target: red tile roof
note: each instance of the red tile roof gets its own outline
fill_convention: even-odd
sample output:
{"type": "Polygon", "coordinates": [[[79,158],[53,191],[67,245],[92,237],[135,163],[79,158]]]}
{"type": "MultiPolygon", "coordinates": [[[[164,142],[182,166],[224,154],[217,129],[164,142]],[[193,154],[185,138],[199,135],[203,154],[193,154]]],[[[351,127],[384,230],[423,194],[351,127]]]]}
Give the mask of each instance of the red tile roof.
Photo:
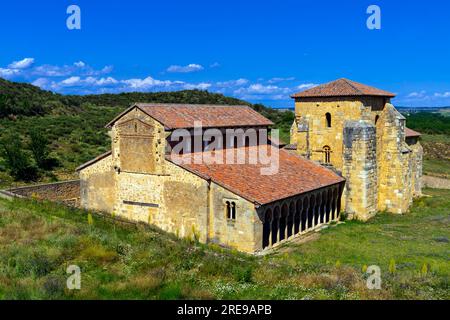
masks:
{"type": "Polygon", "coordinates": [[[405,128],[405,133],[406,137],[417,137],[421,136],[421,133],[418,132],[413,130],[406,127],[405,128]]]}
{"type": "Polygon", "coordinates": [[[110,122],[107,127],[111,126],[126,113],[135,107],[140,109],[151,117],[163,124],[168,129],[193,128],[195,122],[201,122],[204,128],[223,127],[238,127],[261,126],[269,126],[274,124],[272,122],[248,106],[238,105],[233,106],[229,105],[203,105],[181,104],[147,104],[139,103],[134,105],[110,122]]]}
{"type": "MultiPolygon", "coordinates": [[[[230,191],[254,203],[261,205],[287,198],[327,186],[339,183],[345,180],[332,171],[304,158],[276,148],[271,145],[269,153],[276,149],[279,151],[279,168],[278,173],[271,175],[261,175],[261,168],[267,168],[269,165],[257,164],[253,164],[249,160],[244,164],[209,164],[203,163],[199,164],[195,164],[193,159],[201,153],[188,154],[181,156],[183,161],[181,163],[173,156],[167,155],[166,159],[199,176],[207,180],[210,180],[230,191]],[[190,160],[190,163],[185,163],[185,160],[190,160]]],[[[239,148],[234,150],[243,150],[248,155],[257,150],[258,147],[253,146],[249,147],[239,148]]],[[[212,156],[211,151],[202,153],[212,156]]]]}
{"type": "Polygon", "coordinates": [[[382,90],[359,83],[343,78],[338,80],[315,87],[295,94],[290,97],[295,98],[318,97],[330,97],[353,96],[374,96],[391,97],[395,97],[395,94],[382,90]]]}

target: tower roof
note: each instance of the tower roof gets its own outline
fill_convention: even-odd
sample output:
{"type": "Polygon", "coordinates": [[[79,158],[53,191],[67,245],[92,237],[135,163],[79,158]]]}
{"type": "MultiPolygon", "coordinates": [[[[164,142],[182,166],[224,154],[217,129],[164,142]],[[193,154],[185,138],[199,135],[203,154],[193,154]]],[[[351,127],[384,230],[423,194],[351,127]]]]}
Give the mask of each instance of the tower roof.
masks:
{"type": "Polygon", "coordinates": [[[395,94],[366,85],[343,78],[303,91],[295,94],[290,97],[295,98],[320,97],[331,97],[354,96],[372,96],[391,97],[391,98],[395,97],[395,94]]]}

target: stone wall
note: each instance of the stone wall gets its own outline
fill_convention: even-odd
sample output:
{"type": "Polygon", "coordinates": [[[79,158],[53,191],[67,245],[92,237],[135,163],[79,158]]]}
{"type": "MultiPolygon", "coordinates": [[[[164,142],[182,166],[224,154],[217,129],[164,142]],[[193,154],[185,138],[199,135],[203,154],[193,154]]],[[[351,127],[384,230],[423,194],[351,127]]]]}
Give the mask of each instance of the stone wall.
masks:
{"type": "Polygon", "coordinates": [[[379,192],[378,205],[378,211],[386,211],[394,213],[405,213],[412,203],[412,193],[411,174],[412,170],[411,155],[411,150],[405,142],[405,119],[391,104],[387,104],[383,113],[380,119],[381,132],[377,133],[381,136],[379,140],[380,144],[380,156],[378,160],[378,168],[379,170],[378,185],[379,192]]]}
{"type": "Polygon", "coordinates": [[[413,196],[418,197],[422,196],[422,187],[423,183],[422,179],[423,171],[422,173],[423,163],[423,148],[419,141],[419,137],[414,137],[412,138],[406,138],[406,142],[411,150],[411,159],[412,165],[411,180],[411,184],[413,188],[413,196]]]}
{"type": "Polygon", "coordinates": [[[423,151],[420,143],[416,141],[408,145],[405,141],[405,119],[389,102],[389,98],[377,97],[343,97],[339,98],[332,97],[328,98],[297,98],[296,103],[296,117],[291,129],[291,143],[297,145],[297,153],[318,162],[325,162],[324,146],[331,147],[330,163],[338,171],[347,171],[347,175],[352,176],[352,181],[347,182],[347,191],[343,195],[343,209],[347,211],[362,210],[361,217],[373,211],[371,201],[376,198],[377,204],[377,210],[398,213],[403,213],[407,211],[412,201],[413,196],[421,196],[421,184],[423,151]],[[374,125],[376,129],[374,133],[375,143],[364,141],[353,141],[353,150],[346,150],[345,143],[345,121],[362,121],[374,125]],[[367,198],[366,194],[361,194],[361,198],[357,200],[358,194],[350,201],[345,200],[351,188],[363,190],[362,184],[368,183],[368,179],[378,187],[372,189],[376,196],[367,198]],[[356,170],[362,170],[366,172],[358,179],[350,173],[356,170]],[[373,169],[373,158],[368,149],[373,148],[376,166],[373,169]],[[354,208],[348,207],[344,204],[350,205],[358,200],[361,204],[354,208]],[[327,125],[326,116],[328,112],[331,116],[331,126],[327,125]],[[350,158],[357,160],[354,164],[350,163],[350,158]],[[367,164],[363,163],[368,155],[367,164]]]}
{"type": "Polygon", "coordinates": [[[210,217],[209,238],[212,242],[225,245],[246,252],[254,252],[262,249],[262,222],[256,212],[254,204],[242,198],[214,183],[211,183],[210,190],[210,200],[211,208],[210,217]],[[225,201],[235,202],[236,206],[236,220],[227,219],[225,208],[225,201]]]}
{"type": "Polygon", "coordinates": [[[40,200],[46,200],[65,203],[71,205],[75,206],[79,206],[80,198],[80,180],[74,180],[72,181],[68,181],[37,185],[20,187],[16,188],[8,189],[7,192],[13,196],[18,196],[28,198],[32,198],[40,200]]]}
{"type": "Polygon", "coordinates": [[[114,208],[116,189],[115,170],[114,172],[113,165],[112,156],[110,155],[102,159],[81,170],[79,174],[80,178],[81,192],[81,207],[97,211],[112,213],[114,208]]]}
{"type": "Polygon", "coordinates": [[[344,129],[344,159],[343,175],[346,179],[346,185],[344,191],[344,195],[346,212],[352,217],[365,221],[372,217],[377,212],[377,164],[376,141],[376,130],[374,125],[369,122],[361,120],[359,121],[346,121],[344,129]]]}
{"type": "Polygon", "coordinates": [[[262,224],[256,212],[254,204],[203,178],[196,175],[165,159],[166,142],[170,134],[161,124],[138,109],[133,109],[115,122],[110,132],[112,139],[112,155],[105,158],[81,170],[80,174],[82,190],[82,207],[108,212],[128,220],[149,223],[180,237],[196,238],[203,243],[212,242],[234,248],[241,251],[252,253],[262,248],[262,224]],[[228,199],[236,203],[236,219],[232,221],[226,218],[225,203],[228,199]]]}

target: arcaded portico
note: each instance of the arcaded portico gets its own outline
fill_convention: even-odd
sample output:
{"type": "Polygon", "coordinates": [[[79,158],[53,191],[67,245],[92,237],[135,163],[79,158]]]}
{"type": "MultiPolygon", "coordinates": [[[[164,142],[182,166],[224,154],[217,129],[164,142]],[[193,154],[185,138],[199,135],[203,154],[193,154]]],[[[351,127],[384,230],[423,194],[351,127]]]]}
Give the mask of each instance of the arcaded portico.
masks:
{"type": "Polygon", "coordinates": [[[264,249],[269,248],[293,237],[309,232],[333,221],[338,221],[339,217],[341,202],[341,196],[343,189],[343,183],[334,185],[313,191],[284,200],[275,202],[269,205],[265,205],[258,210],[263,226],[263,236],[262,245],[264,249]]]}

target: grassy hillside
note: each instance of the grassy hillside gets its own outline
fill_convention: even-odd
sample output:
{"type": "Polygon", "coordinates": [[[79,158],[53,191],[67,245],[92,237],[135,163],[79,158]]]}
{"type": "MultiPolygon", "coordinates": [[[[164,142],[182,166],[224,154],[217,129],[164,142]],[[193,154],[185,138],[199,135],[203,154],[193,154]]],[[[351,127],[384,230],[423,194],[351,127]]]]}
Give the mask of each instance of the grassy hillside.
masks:
{"type": "MultiPolygon", "coordinates": [[[[4,137],[12,136],[5,144],[16,143],[19,138],[19,147],[30,161],[29,166],[36,168],[38,176],[27,182],[64,180],[77,177],[74,168],[104,152],[110,148],[110,139],[104,126],[108,122],[132,103],[137,102],[182,103],[207,104],[248,105],[272,120],[281,131],[280,137],[288,143],[289,139],[289,129],[293,119],[293,112],[280,112],[259,104],[254,105],[245,101],[205,91],[189,90],[173,92],[107,94],[80,96],[65,96],[42,90],[29,84],[10,82],[0,78],[0,145],[4,137]],[[48,170],[41,168],[32,157],[30,136],[33,132],[39,132],[48,143],[49,149],[49,156],[56,165],[48,170]]],[[[5,160],[0,155],[0,188],[25,183],[12,176],[5,160]]]]}
{"type": "Polygon", "coordinates": [[[89,226],[86,212],[62,207],[55,204],[18,200],[11,202],[0,199],[0,299],[198,299],[394,299],[449,299],[449,287],[450,265],[448,259],[448,243],[450,236],[450,191],[425,190],[429,197],[416,201],[410,214],[402,215],[381,214],[368,223],[348,222],[314,233],[316,240],[308,243],[286,245],[276,252],[263,257],[254,257],[222,249],[216,246],[198,244],[189,240],[178,240],[173,236],[149,227],[124,226],[94,215],[93,224],[89,226]],[[82,270],[81,291],[69,291],[65,289],[67,265],[77,264],[82,270]],[[378,265],[382,272],[382,290],[368,290],[365,285],[367,276],[363,271],[368,265],[378,265]]]}

